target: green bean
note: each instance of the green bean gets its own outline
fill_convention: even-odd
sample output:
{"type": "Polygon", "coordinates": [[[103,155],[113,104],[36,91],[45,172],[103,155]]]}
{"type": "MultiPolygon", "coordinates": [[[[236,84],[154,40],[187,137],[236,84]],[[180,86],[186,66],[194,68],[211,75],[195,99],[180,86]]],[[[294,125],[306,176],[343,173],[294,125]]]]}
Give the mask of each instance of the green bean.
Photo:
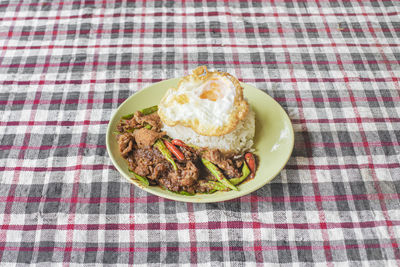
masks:
{"type": "Polygon", "coordinates": [[[149,182],[147,178],[139,175],[132,171],[133,170],[128,169],[130,173],[131,172],[134,175],[136,179],[143,183],[144,185],[149,186],[149,182]]]}
{"type": "MultiPolygon", "coordinates": [[[[233,185],[237,185],[244,181],[249,175],[250,174],[250,170],[245,161],[243,164],[242,171],[242,175],[241,177],[229,179],[230,183],[233,185]]],[[[229,188],[220,182],[213,181],[209,181],[208,183],[210,187],[211,188],[212,188],[219,191],[225,191],[229,188]]]]}
{"type": "Polygon", "coordinates": [[[134,113],[130,113],[132,114],[125,115],[121,117],[121,119],[126,120],[130,120],[134,115],[134,113]]]}
{"type": "Polygon", "coordinates": [[[170,152],[167,148],[162,140],[163,139],[158,139],[155,143],[154,145],[162,154],[166,159],[168,161],[171,163],[175,171],[179,170],[178,169],[176,164],[170,152]]]}
{"type": "Polygon", "coordinates": [[[233,178],[229,180],[233,185],[235,185],[239,184],[245,180],[249,175],[250,174],[250,170],[248,166],[244,160],[242,170],[242,176],[237,178],[233,178]]]}
{"type": "Polygon", "coordinates": [[[205,158],[201,158],[201,159],[203,163],[210,171],[213,175],[219,181],[224,185],[229,188],[233,190],[238,191],[238,188],[229,182],[229,180],[227,180],[219,169],[212,163],[206,159],[205,158]]]}
{"type": "Polygon", "coordinates": [[[140,112],[144,115],[148,115],[153,113],[157,111],[158,110],[158,106],[156,105],[154,106],[153,106],[140,110],[140,112]]]}
{"type": "MultiPolygon", "coordinates": [[[[151,107],[150,107],[140,110],[139,110],[142,114],[143,115],[148,115],[153,113],[157,111],[158,110],[158,106],[156,105],[151,107]]],[[[130,120],[134,115],[134,113],[133,113],[120,117],[125,120],[130,120]]]]}
{"type": "Polygon", "coordinates": [[[179,191],[175,192],[177,191],[173,191],[164,186],[159,186],[165,190],[169,191],[169,192],[182,195],[191,196],[196,195],[183,190],[179,191]]]}
{"type": "Polygon", "coordinates": [[[223,191],[229,190],[228,189],[228,187],[227,187],[221,183],[220,182],[212,181],[208,181],[208,183],[206,184],[210,185],[208,186],[214,190],[223,191]]]}

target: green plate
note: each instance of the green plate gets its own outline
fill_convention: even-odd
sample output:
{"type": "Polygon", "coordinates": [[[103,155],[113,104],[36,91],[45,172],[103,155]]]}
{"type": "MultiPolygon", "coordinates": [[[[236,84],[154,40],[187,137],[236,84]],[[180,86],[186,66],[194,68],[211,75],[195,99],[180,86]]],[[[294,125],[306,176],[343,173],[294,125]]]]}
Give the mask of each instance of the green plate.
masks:
{"type": "Polygon", "coordinates": [[[124,159],[119,155],[118,146],[114,132],[121,116],[132,113],[137,110],[158,104],[167,89],[177,85],[179,78],[176,78],[156,83],[136,93],[123,102],[114,113],[108,125],[106,140],[108,152],[114,165],[122,175],[130,182],[144,190],[158,196],[178,201],[189,202],[206,203],[223,201],[232,199],[249,194],[263,186],[272,180],[283,168],[291,155],[294,143],[294,135],[292,125],[290,120],[283,108],[272,98],[268,95],[260,90],[250,85],[241,83],[244,88],[244,94],[252,108],[256,114],[255,154],[259,157],[259,164],[255,178],[238,186],[239,191],[220,192],[216,192],[212,194],[197,194],[193,196],[189,196],[179,195],[162,189],[156,186],[144,186],[131,179],[131,175],[128,171],[128,165],[124,159]]]}

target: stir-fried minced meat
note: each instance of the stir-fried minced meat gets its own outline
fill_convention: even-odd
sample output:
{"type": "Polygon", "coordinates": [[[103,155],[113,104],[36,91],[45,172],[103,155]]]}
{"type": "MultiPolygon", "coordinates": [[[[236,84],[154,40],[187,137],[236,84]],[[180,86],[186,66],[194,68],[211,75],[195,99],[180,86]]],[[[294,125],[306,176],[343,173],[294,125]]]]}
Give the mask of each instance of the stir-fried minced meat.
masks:
{"type": "Polygon", "coordinates": [[[195,150],[194,148],[190,148],[190,147],[187,148],[183,146],[178,148],[180,149],[180,150],[184,155],[185,159],[190,159],[192,161],[196,162],[199,158],[198,154],[195,150]]]}
{"type": "Polygon", "coordinates": [[[198,169],[192,161],[188,161],[186,164],[186,165],[181,171],[181,173],[179,181],[182,186],[190,186],[194,184],[195,183],[199,176],[199,171],[198,169]]]}
{"type": "Polygon", "coordinates": [[[152,130],[157,131],[161,129],[161,122],[160,118],[157,113],[157,112],[152,113],[148,115],[143,115],[140,111],[136,111],[138,112],[135,112],[134,118],[136,122],[142,125],[148,124],[148,125],[152,126],[152,130]]]}
{"type": "MultiPolygon", "coordinates": [[[[162,164],[166,165],[168,164],[164,158],[158,151],[157,149],[153,148],[138,148],[132,153],[132,157],[135,161],[136,162],[136,166],[134,170],[134,172],[142,176],[148,176],[148,178],[152,178],[156,179],[156,177],[152,176],[155,168],[158,164],[162,164]]],[[[160,171],[159,168],[158,171],[160,171]]]]}
{"type": "Polygon", "coordinates": [[[148,178],[155,180],[159,178],[164,176],[169,170],[168,164],[167,164],[164,162],[160,162],[155,165],[155,166],[152,170],[152,172],[150,176],[148,178]]]}
{"type": "Polygon", "coordinates": [[[165,134],[165,132],[157,132],[153,130],[151,130],[144,128],[139,129],[135,130],[133,134],[134,134],[135,140],[139,148],[147,148],[152,146],[156,141],[158,139],[164,136],[165,134]]]}
{"type": "Polygon", "coordinates": [[[136,162],[133,157],[127,157],[126,160],[127,158],[129,168],[130,170],[134,170],[135,169],[137,165],[136,162]]]}
{"type": "Polygon", "coordinates": [[[150,174],[149,168],[153,163],[153,156],[151,152],[150,151],[152,150],[142,149],[138,149],[133,152],[132,158],[133,157],[136,163],[136,168],[135,166],[134,172],[142,176],[146,176],[150,174]]]}
{"type": "Polygon", "coordinates": [[[240,177],[240,173],[236,168],[231,159],[227,158],[222,154],[220,150],[216,149],[210,149],[203,153],[203,157],[215,164],[225,172],[227,176],[231,178],[238,177],[240,177]]]}
{"type": "Polygon", "coordinates": [[[172,191],[177,192],[179,191],[181,187],[179,183],[179,178],[177,173],[173,171],[171,172],[169,172],[167,176],[160,179],[159,178],[159,183],[163,186],[172,191]]]}
{"type": "Polygon", "coordinates": [[[134,116],[129,120],[127,122],[128,125],[131,129],[140,128],[142,127],[140,123],[138,122],[137,121],[135,117],[134,116]]]}
{"type": "Polygon", "coordinates": [[[214,164],[222,171],[226,178],[241,177],[241,170],[245,157],[232,154],[223,153],[218,149],[196,148],[177,144],[175,149],[174,147],[164,148],[170,150],[170,156],[159,146],[154,146],[155,142],[162,138],[168,138],[161,130],[161,124],[159,116],[156,112],[148,115],[144,115],[137,111],[134,116],[129,119],[121,120],[117,127],[119,133],[117,136],[120,154],[126,159],[130,170],[147,179],[150,185],[158,185],[169,190],[176,192],[194,193],[199,192],[205,193],[214,190],[209,180],[216,180],[216,178],[202,162],[200,158],[204,157],[214,164]],[[176,164],[177,169],[175,169],[171,161],[176,164]],[[178,151],[182,152],[183,156],[179,154],[178,151]]]}
{"type": "Polygon", "coordinates": [[[129,133],[125,133],[120,135],[118,140],[119,148],[120,152],[122,157],[126,158],[129,152],[131,152],[133,148],[133,136],[129,133]]]}
{"type": "Polygon", "coordinates": [[[134,117],[133,117],[129,120],[120,120],[119,124],[117,125],[117,129],[120,133],[127,132],[133,132],[133,130],[139,128],[144,127],[137,123],[134,117]]]}

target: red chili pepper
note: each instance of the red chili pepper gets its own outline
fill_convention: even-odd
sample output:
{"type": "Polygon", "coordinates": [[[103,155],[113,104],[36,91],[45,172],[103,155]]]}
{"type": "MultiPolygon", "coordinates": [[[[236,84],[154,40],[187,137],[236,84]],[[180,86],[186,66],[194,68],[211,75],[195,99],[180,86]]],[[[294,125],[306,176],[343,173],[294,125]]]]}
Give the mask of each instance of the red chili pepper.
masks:
{"type": "Polygon", "coordinates": [[[164,139],[163,140],[163,141],[166,146],[171,153],[175,155],[178,160],[183,160],[185,159],[183,153],[176,147],[168,141],[164,139]]]}
{"type": "Polygon", "coordinates": [[[245,154],[245,158],[246,162],[248,165],[251,171],[251,178],[253,178],[255,176],[256,164],[254,156],[252,153],[249,152],[245,154]]]}
{"type": "Polygon", "coordinates": [[[182,141],[178,139],[174,139],[170,142],[174,145],[184,147],[188,149],[190,149],[188,145],[187,145],[182,141]]]}

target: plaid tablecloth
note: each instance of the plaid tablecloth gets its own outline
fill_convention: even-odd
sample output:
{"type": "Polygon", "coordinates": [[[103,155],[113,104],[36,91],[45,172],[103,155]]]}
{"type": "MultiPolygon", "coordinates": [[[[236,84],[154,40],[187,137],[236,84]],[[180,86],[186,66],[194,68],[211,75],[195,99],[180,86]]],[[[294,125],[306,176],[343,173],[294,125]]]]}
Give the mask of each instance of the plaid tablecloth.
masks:
{"type": "Polygon", "coordinates": [[[1,0],[0,5],[0,259],[1,265],[36,263],[40,265],[74,265],[97,266],[103,264],[231,266],[278,265],[315,265],[324,266],[345,265],[394,266],[400,264],[400,145],[400,2],[387,0],[379,1],[290,1],[286,0],[264,1],[195,1],[45,0],[1,0]],[[112,112],[129,96],[154,82],[186,74],[199,65],[230,72],[241,80],[265,91],[282,105],[292,120],[295,132],[295,149],[286,167],[272,182],[250,195],[226,202],[210,204],[194,204],[171,201],[147,193],[128,183],[114,168],[105,148],[105,131],[112,112]]]}

